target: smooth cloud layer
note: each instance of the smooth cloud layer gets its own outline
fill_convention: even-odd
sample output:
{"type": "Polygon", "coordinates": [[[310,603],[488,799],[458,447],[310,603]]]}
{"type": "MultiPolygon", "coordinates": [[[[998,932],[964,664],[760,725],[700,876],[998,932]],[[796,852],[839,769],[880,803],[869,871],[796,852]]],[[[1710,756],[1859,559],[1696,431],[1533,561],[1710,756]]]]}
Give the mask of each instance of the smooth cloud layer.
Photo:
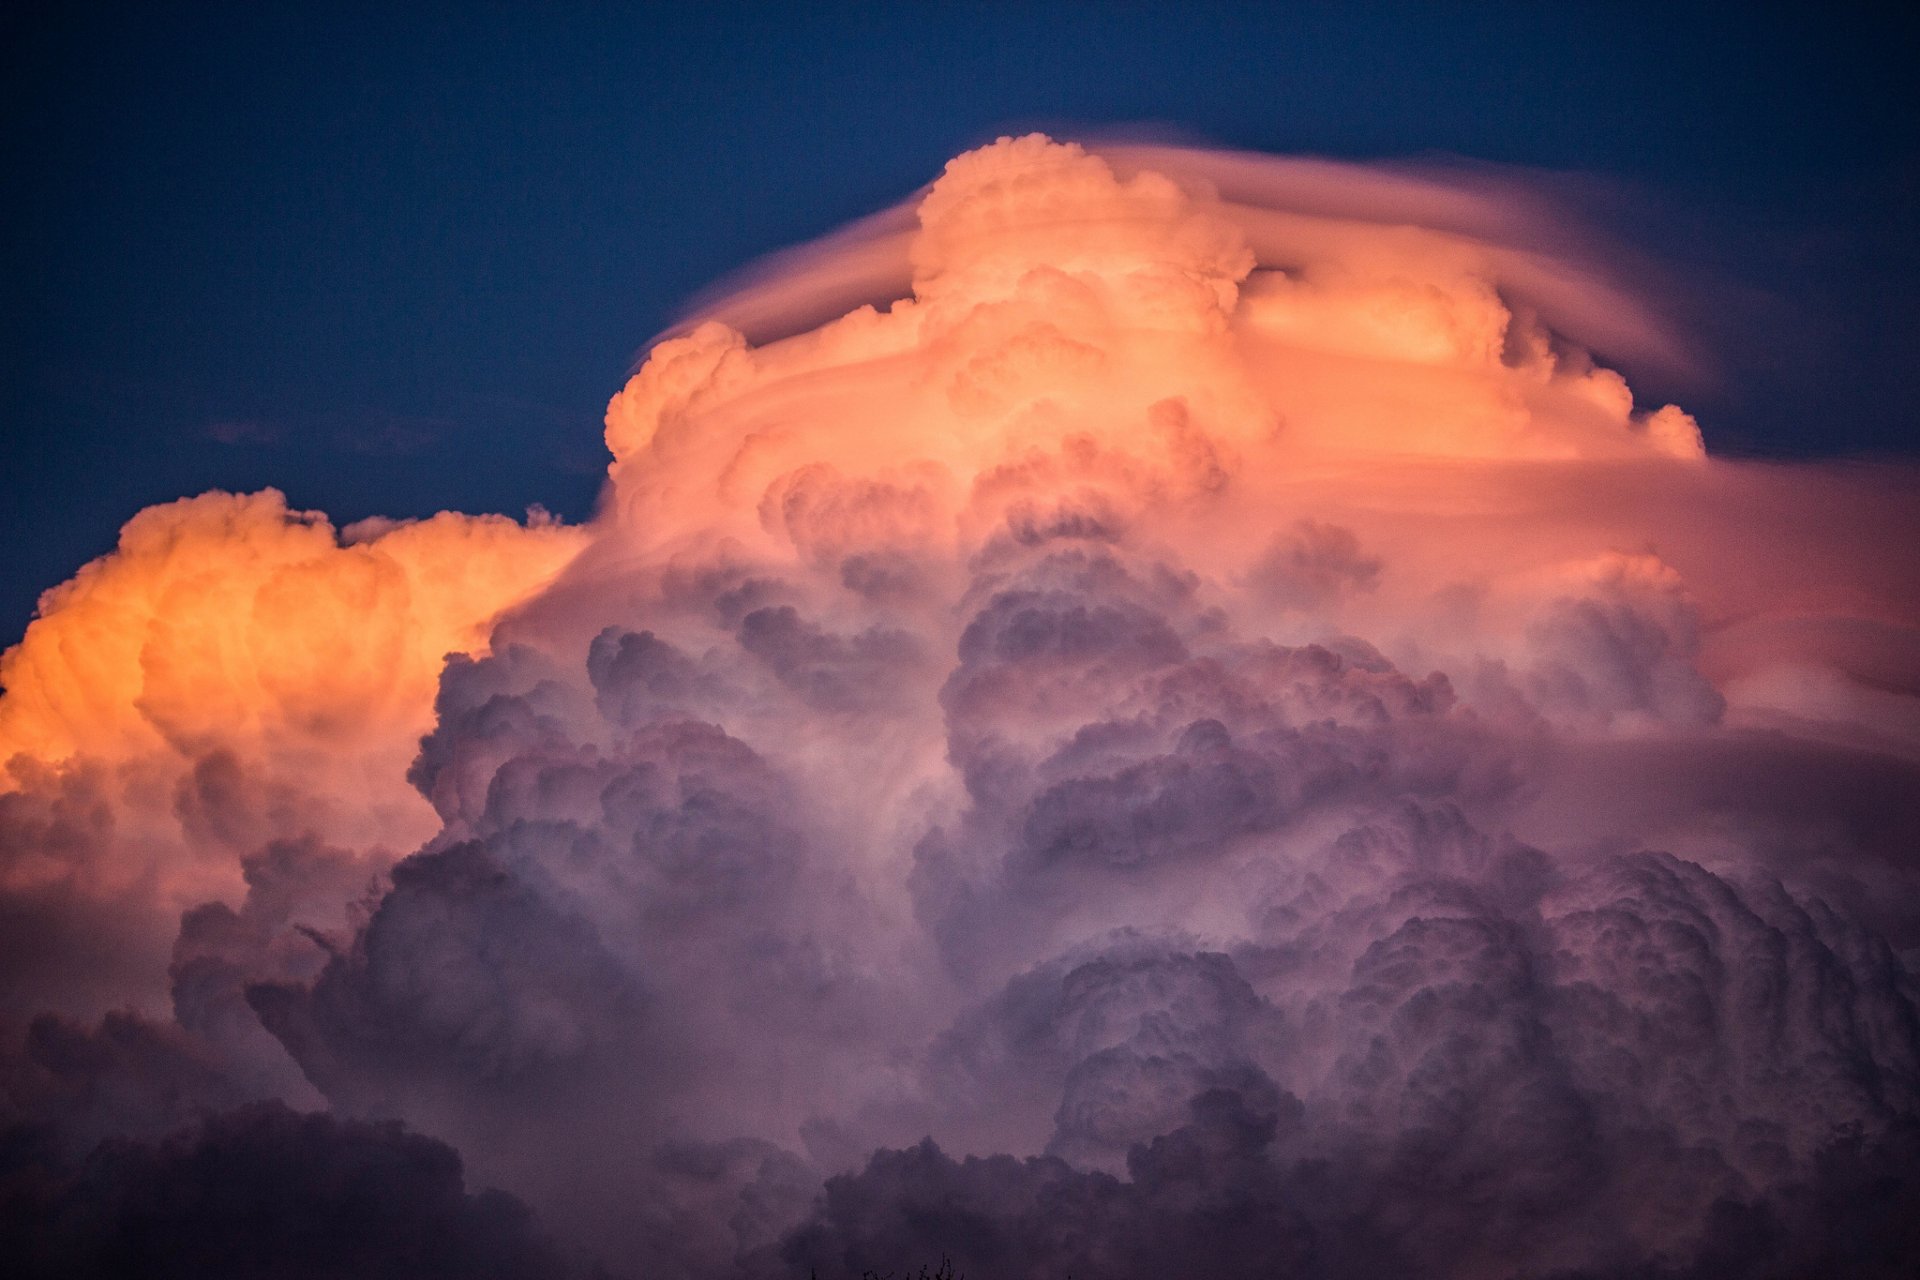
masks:
{"type": "MultiPolygon", "coordinates": [[[[1920,1057],[1912,839],[1920,790],[1920,524],[1907,471],[1718,462],[1681,409],[1645,407],[1575,339],[1644,360],[1668,348],[1657,326],[1498,191],[1338,166],[1139,148],[1093,152],[1032,136],[964,155],[903,215],[806,256],[659,346],[608,409],[609,499],[584,532],[451,517],[347,539],[265,497],[210,497],[140,516],[119,553],[55,594],[7,668],[6,910],[40,929],[8,959],[17,1012],[41,1007],[4,1079],[15,1117],[70,1162],[103,1136],[151,1143],[203,1113],[271,1097],[414,1126],[458,1148],[478,1181],[511,1189],[570,1250],[638,1274],[692,1277],[881,1270],[948,1255],[976,1275],[1775,1275],[1799,1266],[1896,1275],[1911,1218],[1920,1057]],[[88,991],[168,990],[173,1016],[93,1015],[57,921],[185,909],[167,959],[125,938],[88,991]],[[898,298],[756,346],[745,337],[890,283],[898,298]],[[166,840],[123,846],[118,832],[169,823],[166,840]]],[[[435,1175],[433,1222],[464,1222],[458,1185],[435,1175]]],[[[297,1146],[285,1118],[219,1122],[297,1146]]]]}

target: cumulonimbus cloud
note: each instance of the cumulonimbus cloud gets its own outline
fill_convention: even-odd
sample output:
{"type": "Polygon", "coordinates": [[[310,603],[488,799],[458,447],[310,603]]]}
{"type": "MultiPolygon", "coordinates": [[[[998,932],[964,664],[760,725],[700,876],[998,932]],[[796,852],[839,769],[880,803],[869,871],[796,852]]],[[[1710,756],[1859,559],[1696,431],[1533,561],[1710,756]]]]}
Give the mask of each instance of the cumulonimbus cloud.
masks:
{"type": "MultiPolygon", "coordinates": [[[[1911,1217],[1920,1060],[1912,838],[1920,808],[1920,522],[1907,469],[1715,460],[1684,410],[1644,404],[1587,350],[1683,363],[1671,336],[1543,219],[1482,182],[1161,148],[1084,149],[1031,135],[962,155],[904,212],[786,263],[659,343],[607,410],[608,496],[584,529],[460,518],[335,533],[272,496],[211,496],[141,514],[115,554],[56,592],[5,667],[4,909],[23,929],[9,949],[7,1014],[25,1024],[4,1079],[13,1114],[62,1170],[103,1137],[123,1143],[61,1196],[144,1161],[281,1141],[363,1152],[394,1118],[459,1149],[471,1178],[524,1199],[569,1255],[659,1276],[854,1274],[948,1256],[984,1275],[1765,1275],[1796,1267],[1896,1275],[1911,1217]],[[257,1108],[273,1098],[341,1115],[323,1131],[257,1108]],[[109,920],[117,932],[95,957],[72,938],[109,920]],[[812,324],[842,298],[890,297],[812,324]]],[[[468,1231],[460,1183],[422,1182],[436,1232],[468,1231]]]]}

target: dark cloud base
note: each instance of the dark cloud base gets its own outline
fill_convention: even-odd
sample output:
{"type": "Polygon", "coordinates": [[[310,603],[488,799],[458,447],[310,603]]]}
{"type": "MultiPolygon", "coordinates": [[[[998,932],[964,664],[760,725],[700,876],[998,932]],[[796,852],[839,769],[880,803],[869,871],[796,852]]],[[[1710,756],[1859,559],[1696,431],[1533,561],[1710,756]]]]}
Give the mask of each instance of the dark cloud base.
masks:
{"type": "MultiPolygon", "coordinates": [[[[932,1142],[875,1153],[864,1171],[831,1178],[808,1220],[728,1273],[757,1278],[913,1273],[914,1259],[941,1258],[960,1275],[1021,1280],[1055,1277],[1321,1277],[1454,1274],[1459,1256],[1484,1243],[1470,1232],[1441,1239],[1410,1231],[1389,1187],[1346,1185],[1328,1163],[1276,1158],[1300,1106],[1262,1079],[1241,1079],[1194,1096],[1187,1124],[1129,1152],[1127,1179],[1078,1170],[1057,1158],[949,1157],[932,1142]]],[[[469,1277],[498,1280],[590,1274],[563,1255],[520,1201],[497,1191],[467,1194],[453,1150],[394,1125],[343,1121],[260,1103],[213,1116],[153,1143],[111,1138],[77,1165],[60,1160],[48,1133],[18,1125],[0,1137],[0,1254],[20,1277],[469,1277]]],[[[1906,1123],[1875,1139],[1843,1134],[1818,1152],[1808,1175],[1761,1197],[1713,1202],[1700,1239],[1685,1253],[1600,1268],[1534,1270],[1495,1263],[1495,1273],[1541,1280],[1767,1280],[1840,1275],[1885,1280],[1908,1276],[1920,1242],[1920,1127],[1906,1123]]],[[[1443,1211],[1444,1186],[1424,1188],[1443,1211]]]]}
{"type": "Polygon", "coordinates": [[[277,1103],[260,1103],[214,1115],[157,1142],[107,1139],[75,1167],[57,1159],[46,1135],[24,1125],[7,1131],[0,1155],[0,1253],[9,1260],[9,1274],[24,1277],[252,1277],[294,1280],[323,1277],[469,1277],[475,1280],[537,1280],[571,1274],[571,1269],[520,1202],[502,1192],[466,1193],[459,1156],[445,1145],[388,1123],[367,1123],[296,1113],[277,1103]]]}
{"type": "Polygon", "coordinates": [[[962,1275],[1027,1280],[1075,1275],[1148,1280],[1171,1276],[1308,1278],[1493,1274],[1533,1280],[1777,1280],[1846,1275],[1889,1280],[1910,1275],[1920,1238],[1920,1130],[1910,1124],[1872,1141],[1848,1134],[1818,1151],[1809,1176],[1756,1199],[1722,1199],[1711,1204],[1700,1238],[1684,1251],[1597,1268],[1535,1268],[1501,1256],[1462,1219],[1467,1208],[1445,1184],[1353,1185],[1329,1162],[1276,1160],[1275,1092],[1261,1085],[1214,1089],[1193,1098],[1190,1123],[1129,1153],[1127,1181],[1077,1170],[1057,1158],[950,1158],[929,1140],[912,1149],[877,1152],[864,1172],[832,1178],[810,1222],[790,1235],[776,1255],[757,1259],[755,1275],[903,1273],[903,1260],[940,1256],[962,1275]],[[1439,1221],[1411,1224],[1408,1214],[1453,1218],[1447,1231],[1439,1221]]]}

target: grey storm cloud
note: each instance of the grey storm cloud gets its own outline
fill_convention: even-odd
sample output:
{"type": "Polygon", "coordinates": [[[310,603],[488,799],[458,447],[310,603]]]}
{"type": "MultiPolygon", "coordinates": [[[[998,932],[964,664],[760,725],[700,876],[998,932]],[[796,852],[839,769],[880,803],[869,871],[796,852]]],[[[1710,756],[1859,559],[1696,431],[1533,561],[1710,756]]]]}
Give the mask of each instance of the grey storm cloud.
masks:
{"type": "Polygon", "coordinates": [[[460,1157],[443,1143],[384,1125],[297,1114],[278,1104],[258,1102],[205,1120],[154,1144],[115,1139],[102,1144],[78,1171],[64,1176],[36,1164],[16,1136],[1,1192],[0,1238],[15,1274],[36,1277],[356,1276],[377,1277],[469,1277],[504,1280],[562,1277],[572,1270],[562,1253],[536,1228],[526,1207],[497,1190],[472,1196],[464,1190],[460,1157]]]}

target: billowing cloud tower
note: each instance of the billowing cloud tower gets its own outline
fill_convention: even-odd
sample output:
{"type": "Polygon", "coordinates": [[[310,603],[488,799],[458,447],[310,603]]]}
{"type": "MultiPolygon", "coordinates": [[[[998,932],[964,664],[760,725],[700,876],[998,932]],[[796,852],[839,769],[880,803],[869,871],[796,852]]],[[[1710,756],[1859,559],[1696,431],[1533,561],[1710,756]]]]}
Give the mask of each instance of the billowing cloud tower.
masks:
{"type": "Polygon", "coordinates": [[[376,1274],[412,1245],[414,1274],[543,1274],[590,1257],[646,1277],[853,1275],[950,1257],[976,1277],[1898,1274],[1912,1231],[1920,1062],[1913,841],[1920,802],[1920,523],[1908,471],[1720,462],[1678,407],[1647,409],[1585,349],[1678,361],[1671,339],[1507,190],[1333,165],[1138,147],[1087,151],[1032,135],[963,155],[903,214],[790,261],[655,347],[606,414],[611,476],[600,516],[583,529],[460,517],[334,532],[271,495],[203,498],[141,514],[116,553],[54,593],[3,669],[0,907],[18,925],[5,972],[13,1212],[64,1225],[30,1241],[43,1268],[119,1265],[131,1239],[214,1240],[228,1183],[284,1197],[301,1231],[244,1248],[376,1274]],[[334,1168],[382,1170],[381,1194],[344,1204],[334,1168]],[[205,1188],[158,1209],[129,1188],[160,1175],[205,1188]],[[825,298],[891,298],[813,325],[825,298]]]}

